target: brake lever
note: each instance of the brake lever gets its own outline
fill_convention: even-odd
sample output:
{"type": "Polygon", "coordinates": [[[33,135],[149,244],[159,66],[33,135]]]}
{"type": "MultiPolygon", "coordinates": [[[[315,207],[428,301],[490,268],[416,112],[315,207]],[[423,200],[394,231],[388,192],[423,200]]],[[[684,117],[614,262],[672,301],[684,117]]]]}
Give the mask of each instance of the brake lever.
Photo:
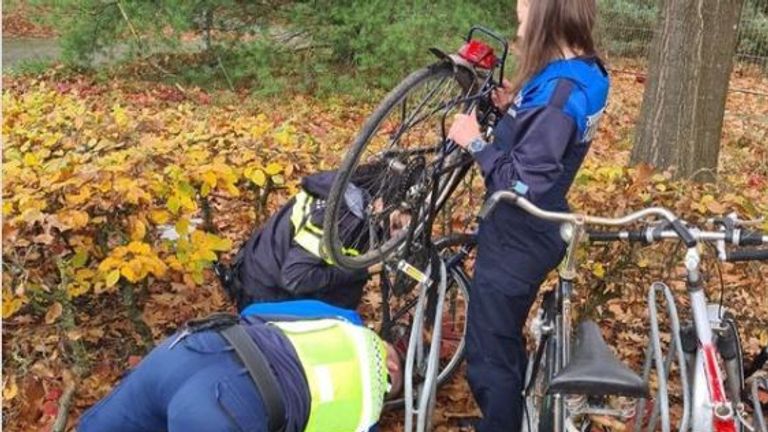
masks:
{"type": "Polygon", "coordinates": [[[738,227],[743,227],[760,226],[765,223],[765,217],[760,217],[756,219],[748,220],[739,220],[737,213],[733,212],[724,217],[720,217],[710,218],[706,221],[708,224],[727,228],[734,229],[738,227]]]}

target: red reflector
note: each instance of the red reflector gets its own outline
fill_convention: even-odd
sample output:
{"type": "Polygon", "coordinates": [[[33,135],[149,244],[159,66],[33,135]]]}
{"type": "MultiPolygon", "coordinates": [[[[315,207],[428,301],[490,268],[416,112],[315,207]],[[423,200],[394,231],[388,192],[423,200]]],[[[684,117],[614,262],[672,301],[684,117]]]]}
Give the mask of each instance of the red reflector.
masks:
{"type": "Polygon", "coordinates": [[[497,59],[494,54],[493,49],[483,42],[475,40],[471,40],[462,47],[459,52],[460,56],[474,65],[486,69],[491,69],[496,65],[497,59]]]}

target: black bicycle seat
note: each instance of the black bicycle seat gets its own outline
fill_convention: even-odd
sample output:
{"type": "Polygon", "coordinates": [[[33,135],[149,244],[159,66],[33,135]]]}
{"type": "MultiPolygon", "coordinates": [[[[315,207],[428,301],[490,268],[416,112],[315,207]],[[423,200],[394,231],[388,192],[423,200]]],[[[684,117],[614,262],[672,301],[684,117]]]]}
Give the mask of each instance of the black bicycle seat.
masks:
{"type": "Polygon", "coordinates": [[[569,363],[552,380],[548,389],[548,393],[571,394],[582,394],[592,396],[599,396],[614,395],[644,398],[648,397],[649,392],[647,384],[636,374],[617,359],[604,341],[596,323],[588,320],[580,323],[574,351],[569,363]]]}

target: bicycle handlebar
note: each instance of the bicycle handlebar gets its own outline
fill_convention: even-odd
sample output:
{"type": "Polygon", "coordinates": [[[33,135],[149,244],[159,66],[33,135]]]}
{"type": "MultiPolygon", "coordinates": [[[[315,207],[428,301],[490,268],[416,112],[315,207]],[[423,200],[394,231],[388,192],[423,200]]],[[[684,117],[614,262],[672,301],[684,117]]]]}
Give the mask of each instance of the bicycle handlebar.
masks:
{"type": "MultiPolygon", "coordinates": [[[[668,239],[674,239],[679,237],[676,231],[672,230],[660,230],[650,228],[638,231],[614,231],[610,232],[602,231],[592,231],[588,232],[588,236],[591,241],[600,242],[622,241],[635,242],[642,242],[647,244],[668,239]]],[[[705,231],[694,228],[687,229],[697,242],[711,242],[726,241],[728,237],[727,233],[722,231],[705,231]]],[[[768,244],[768,235],[761,234],[754,243],[750,239],[750,243],[739,243],[740,246],[751,245],[759,245],[768,244]]]]}
{"type": "MultiPolygon", "coordinates": [[[[643,231],[603,232],[589,232],[589,238],[595,241],[619,241],[623,240],[649,243],[665,239],[680,238],[689,248],[694,246],[701,241],[715,242],[722,241],[739,246],[753,246],[768,245],[768,235],[760,231],[746,230],[705,231],[686,227],[680,218],[667,209],[660,207],[651,207],[634,212],[618,218],[609,218],[572,213],[554,212],[541,209],[525,198],[512,191],[497,191],[486,202],[478,215],[479,219],[484,219],[493,211],[500,201],[512,203],[533,216],[547,221],[585,225],[624,226],[650,216],[657,216],[669,222],[671,229],[647,229],[643,231]]],[[[768,250],[746,250],[733,252],[725,258],[728,261],[764,260],[768,250]]]]}
{"type": "Polygon", "coordinates": [[[768,261],[768,249],[755,249],[749,250],[741,250],[730,252],[726,254],[726,261],[731,262],[758,261],[768,261]]]}
{"type": "Polygon", "coordinates": [[[652,207],[640,210],[618,218],[610,218],[585,215],[573,213],[553,212],[541,209],[523,197],[513,191],[496,191],[486,202],[480,212],[478,218],[483,219],[494,210],[500,201],[512,203],[533,216],[554,222],[593,225],[616,226],[626,225],[649,216],[657,216],[666,220],[670,223],[675,233],[683,240],[687,247],[695,247],[697,240],[674,213],[662,207],[652,207]]]}

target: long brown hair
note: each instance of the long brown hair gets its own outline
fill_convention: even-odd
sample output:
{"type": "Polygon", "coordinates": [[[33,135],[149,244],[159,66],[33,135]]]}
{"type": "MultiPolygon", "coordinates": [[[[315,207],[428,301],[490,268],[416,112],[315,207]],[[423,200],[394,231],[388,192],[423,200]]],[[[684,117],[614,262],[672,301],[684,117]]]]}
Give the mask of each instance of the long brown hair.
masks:
{"type": "Polygon", "coordinates": [[[519,45],[520,57],[518,68],[512,82],[512,88],[515,93],[519,91],[523,85],[551,61],[563,56],[562,46],[581,51],[583,55],[596,55],[592,32],[596,19],[597,8],[596,0],[530,0],[526,28],[519,45]]]}

